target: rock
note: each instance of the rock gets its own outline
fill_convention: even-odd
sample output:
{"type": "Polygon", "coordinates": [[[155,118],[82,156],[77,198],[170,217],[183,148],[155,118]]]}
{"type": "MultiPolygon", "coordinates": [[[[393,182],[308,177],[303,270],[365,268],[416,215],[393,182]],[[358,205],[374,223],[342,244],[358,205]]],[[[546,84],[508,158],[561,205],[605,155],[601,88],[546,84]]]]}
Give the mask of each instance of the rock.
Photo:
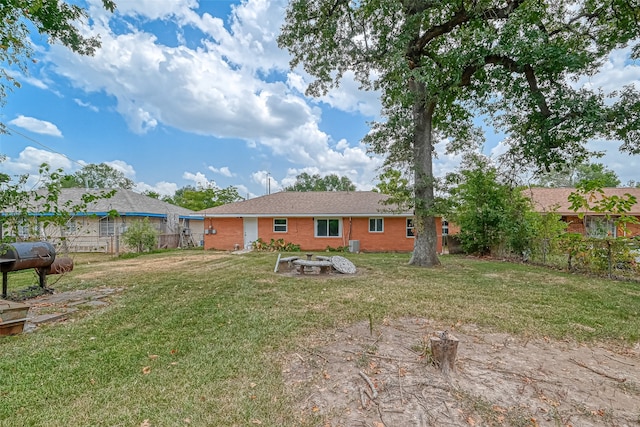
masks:
{"type": "Polygon", "coordinates": [[[334,269],[341,273],[348,274],[356,274],[356,267],[352,262],[345,258],[341,256],[334,256],[330,258],[334,269]]]}

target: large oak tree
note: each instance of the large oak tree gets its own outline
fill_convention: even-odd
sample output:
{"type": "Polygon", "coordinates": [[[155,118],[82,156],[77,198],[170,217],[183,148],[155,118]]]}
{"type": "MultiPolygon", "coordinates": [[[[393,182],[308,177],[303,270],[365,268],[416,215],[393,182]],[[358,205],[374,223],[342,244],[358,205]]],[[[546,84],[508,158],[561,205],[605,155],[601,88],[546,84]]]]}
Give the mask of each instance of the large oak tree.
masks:
{"type": "MultiPolygon", "coordinates": [[[[509,135],[511,151],[523,161],[544,167],[567,161],[570,157],[587,157],[586,141],[595,137],[622,140],[622,149],[636,153],[640,151],[640,104],[636,87],[624,87],[610,99],[598,89],[578,84],[578,78],[595,73],[614,49],[629,47],[640,37],[640,6],[637,0],[472,0],[291,0],[278,42],[292,53],[291,67],[301,66],[316,79],[308,87],[308,94],[321,95],[339,84],[345,73],[352,72],[365,89],[380,90],[385,120],[375,124],[366,139],[374,152],[386,154],[388,168],[410,167],[412,171],[417,234],[411,263],[422,266],[438,265],[434,211],[433,145],[437,137],[448,137],[453,148],[479,141],[473,118],[483,114],[496,129],[509,135]]],[[[637,44],[631,47],[636,58],[639,52],[637,44]]]]}

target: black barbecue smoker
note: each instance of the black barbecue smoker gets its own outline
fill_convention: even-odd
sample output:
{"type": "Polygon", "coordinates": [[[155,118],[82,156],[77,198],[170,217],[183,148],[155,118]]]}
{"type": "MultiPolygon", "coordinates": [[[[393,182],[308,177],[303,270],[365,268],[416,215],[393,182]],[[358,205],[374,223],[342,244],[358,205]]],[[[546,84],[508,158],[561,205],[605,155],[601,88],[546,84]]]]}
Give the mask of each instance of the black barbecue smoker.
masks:
{"type": "Polygon", "coordinates": [[[42,288],[45,288],[46,282],[46,275],[51,274],[57,274],[66,271],[71,271],[73,264],[70,259],[61,258],[55,265],[56,257],[55,248],[48,242],[41,242],[22,242],[7,244],[0,244],[0,270],[2,273],[2,298],[6,297],[8,284],[8,272],[23,270],[33,268],[37,271],[39,278],[39,283],[42,288]]]}

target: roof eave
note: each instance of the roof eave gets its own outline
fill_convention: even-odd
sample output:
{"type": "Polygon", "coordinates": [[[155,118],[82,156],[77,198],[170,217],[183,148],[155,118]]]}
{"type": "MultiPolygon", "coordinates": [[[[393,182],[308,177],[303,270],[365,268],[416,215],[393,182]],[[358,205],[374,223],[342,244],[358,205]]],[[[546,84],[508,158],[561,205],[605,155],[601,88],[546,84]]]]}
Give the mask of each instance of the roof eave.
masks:
{"type": "Polygon", "coordinates": [[[205,213],[199,216],[206,218],[236,218],[240,217],[247,218],[260,218],[264,217],[271,218],[276,217],[297,218],[320,217],[341,217],[339,218],[348,217],[412,217],[413,213],[374,212],[372,213],[306,213],[302,214],[280,213],[262,213],[258,214],[236,213],[223,213],[219,214],[209,213],[205,213]]]}

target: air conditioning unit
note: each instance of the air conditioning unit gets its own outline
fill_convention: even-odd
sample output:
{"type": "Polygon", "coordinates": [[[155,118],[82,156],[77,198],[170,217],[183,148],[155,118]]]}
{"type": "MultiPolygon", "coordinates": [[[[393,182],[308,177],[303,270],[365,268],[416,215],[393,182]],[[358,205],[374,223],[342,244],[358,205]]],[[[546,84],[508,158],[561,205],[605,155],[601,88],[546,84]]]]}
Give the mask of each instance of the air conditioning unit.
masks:
{"type": "Polygon", "coordinates": [[[349,252],[352,253],[359,253],[360,251],[360,241],[358,240],[349,240],[349,252]]]}

